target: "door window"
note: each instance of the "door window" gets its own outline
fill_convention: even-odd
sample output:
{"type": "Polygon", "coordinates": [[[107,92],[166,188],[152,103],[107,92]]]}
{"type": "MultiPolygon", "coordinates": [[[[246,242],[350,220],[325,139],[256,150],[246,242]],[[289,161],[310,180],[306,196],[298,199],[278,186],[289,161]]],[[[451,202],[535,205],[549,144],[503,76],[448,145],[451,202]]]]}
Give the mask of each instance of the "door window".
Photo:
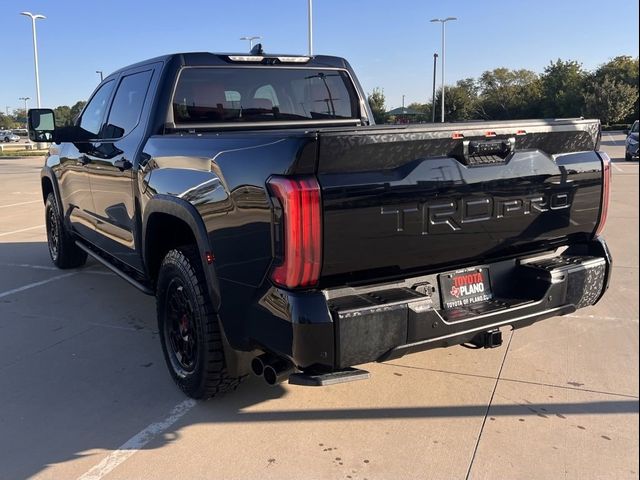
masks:
{"type": "Polygon", "coordinates": [[[111,80],[102,85],[95,93],[85,108],[81,117],[79,126],[84,130],[97,137],[100,131],[110,96],[114,87],[115,82],[111,80]]]}
{"type": "Polygon", "coordinates": [[[116,92],[109,115],[103,138],[118,138],[126,135],[130,132],[138,125],[152,74],[151,70],[124,76],[116,92]]]}

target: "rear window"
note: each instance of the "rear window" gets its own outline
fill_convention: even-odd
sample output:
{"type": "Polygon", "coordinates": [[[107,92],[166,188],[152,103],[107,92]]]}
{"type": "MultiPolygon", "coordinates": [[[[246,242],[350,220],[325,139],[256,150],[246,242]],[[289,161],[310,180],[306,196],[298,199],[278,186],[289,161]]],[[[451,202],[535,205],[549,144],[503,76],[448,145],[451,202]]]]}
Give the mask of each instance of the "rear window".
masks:
{"type": "Polygon", "coordinates": [[[218,67],[214,68],[184,68],[180,74],[173,99],[173,112],[175,125],[192,124],[285,121],[311,121],[359,118],[358,99],[352,84],[346,72],[337,70],[286,68],[218,67]]]}

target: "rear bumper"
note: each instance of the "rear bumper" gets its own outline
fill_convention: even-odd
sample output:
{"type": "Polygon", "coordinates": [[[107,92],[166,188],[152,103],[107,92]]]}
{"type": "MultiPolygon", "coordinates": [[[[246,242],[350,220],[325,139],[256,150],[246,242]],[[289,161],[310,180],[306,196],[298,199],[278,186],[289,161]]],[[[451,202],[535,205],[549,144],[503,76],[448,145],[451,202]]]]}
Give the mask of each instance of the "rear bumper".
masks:
{"type": "Polygon", "coordinates": [[[612,261],[604,240],[597,239],[590,243],[573,246],[554,258],[515,259],[488,265],[495,299],[483,307],[482,313],[452,318],[442,309],[438,289],[437,274],[382,286],[319,292],[289,292],[273,288],[259,303],[278,318],[263,339],[254,338],[264,350],[287,358],[297,367],[303,370],[331,371],[370,362],[394,359],[410,353],[468,342],[479,333],[506,326],[517,329],[554,316],[570,314],[577,309],[597,303],[608,287],[612,261]]]}

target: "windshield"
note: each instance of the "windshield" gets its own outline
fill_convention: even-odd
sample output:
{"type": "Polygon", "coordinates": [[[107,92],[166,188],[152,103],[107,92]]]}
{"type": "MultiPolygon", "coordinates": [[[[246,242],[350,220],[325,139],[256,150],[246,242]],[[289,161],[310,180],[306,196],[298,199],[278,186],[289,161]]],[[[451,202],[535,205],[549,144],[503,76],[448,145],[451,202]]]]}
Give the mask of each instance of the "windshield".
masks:
{"type": "Polygon", "coordinates": [[[359,118],[358,97],[346,71],[305,68],[257,67],[212,67],[208,68],[184,68],[179,77],[173,99],[173,112],[175,125],[186,124],[197,126],[197,124],[282,121],[315,121],[359,118]]]}

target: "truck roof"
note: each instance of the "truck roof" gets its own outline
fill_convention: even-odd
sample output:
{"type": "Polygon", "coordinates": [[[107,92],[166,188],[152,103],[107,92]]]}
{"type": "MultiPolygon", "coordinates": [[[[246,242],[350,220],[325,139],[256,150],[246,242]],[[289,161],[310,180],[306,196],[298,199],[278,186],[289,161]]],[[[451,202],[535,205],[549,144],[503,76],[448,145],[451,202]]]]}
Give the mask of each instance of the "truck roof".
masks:
{"type": "MultiPolygon", "coordinates": [[[[210,66],[233,65],[240,65],[244,63],[239,61],[231,61],[230,58],[235,57],[246,57],[254,54],[243,52],[238,53],[220,52],[215,53],[211,52],[182,52],[163,55],[152,58],[123,67],[110,74],[107,78],[118,74],[123,71],[153,63],[161,62],[167,63],[175,59],[180,58],[182,64],[186,66],[210,66]]],[[[277,54],[265,52],[259,55],[266,58],[284,58],[284,57],[305,59],[303,58],[309,58],[308,62],[301,63],[298,65],[309,67],[340,68],[349,68],[349,64],[344,58],[335,56],[321,55],[308,56],[296,54],[277,54]]],[[[295,65],[296,63],[277,63],[274,65],[295,65]]],[[[249,65],[261,65],[252,61],[249,65]]]]}

